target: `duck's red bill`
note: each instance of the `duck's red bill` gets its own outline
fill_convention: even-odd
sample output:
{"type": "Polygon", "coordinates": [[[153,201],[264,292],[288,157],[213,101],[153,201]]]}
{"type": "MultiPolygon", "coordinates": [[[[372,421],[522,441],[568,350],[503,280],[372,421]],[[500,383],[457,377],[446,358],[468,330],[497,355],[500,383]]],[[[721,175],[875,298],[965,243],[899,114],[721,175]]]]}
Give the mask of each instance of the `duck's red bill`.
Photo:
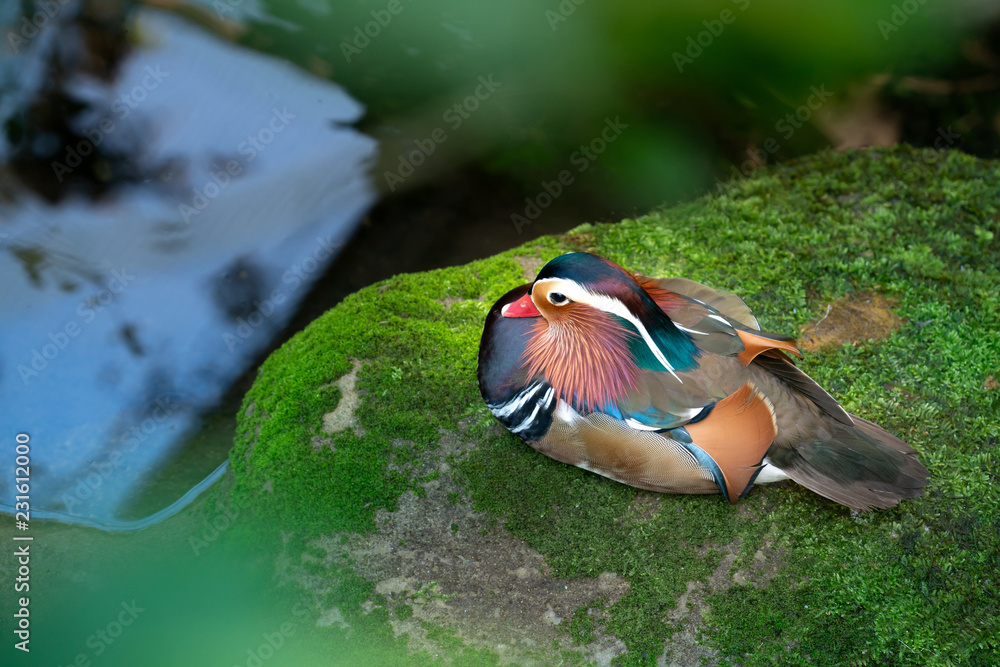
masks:
{"type": "Polygon", "coordinates": [[[501,311],[501,315],[507,317],[538,317],[542,315],[535,306],[531,298],[530,294],[525,294],[523,297],[502,307],[501,311]]]}

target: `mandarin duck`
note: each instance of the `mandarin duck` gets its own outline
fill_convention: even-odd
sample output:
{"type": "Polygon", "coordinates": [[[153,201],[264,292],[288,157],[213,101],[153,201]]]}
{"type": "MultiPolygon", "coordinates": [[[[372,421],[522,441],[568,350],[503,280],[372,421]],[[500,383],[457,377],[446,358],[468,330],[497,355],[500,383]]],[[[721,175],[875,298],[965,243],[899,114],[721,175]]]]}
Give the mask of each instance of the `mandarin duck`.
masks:
{"type": "Polygon", "coordinates": [[[734,503],[755,484],[790,479],[831,500],[857,510],[894,507],[903,499],[922,495],[928,473],[907,444],[873,423],[845,411],[823,388],[795,366],[787,353],[802,357],[792,338],[762,331],[752,312],[737,295],[681,278],[655,279],[631,273],[611,261],[581,251],[560,256],[545,264],[533,282],[513,289],[498,300],[487,315],[479,350],[477,380],[489,410],[506,428],[544,455],[635,487],[657,492],[688,494],[720,493],[734,503]]]}

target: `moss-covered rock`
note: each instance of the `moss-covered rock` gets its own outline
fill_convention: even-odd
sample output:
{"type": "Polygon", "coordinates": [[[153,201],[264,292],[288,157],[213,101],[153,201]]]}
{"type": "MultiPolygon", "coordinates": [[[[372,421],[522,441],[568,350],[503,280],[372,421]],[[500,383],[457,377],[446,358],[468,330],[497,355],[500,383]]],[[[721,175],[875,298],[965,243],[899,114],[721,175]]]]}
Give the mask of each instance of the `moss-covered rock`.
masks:
{"type": "Polygon", "coordinates": [[[1000,166],[963,155],[901,148],[844,153],[827,152],[724,185],[702,200],[614,225],[587,225],[466,266],[395,278],[354,293],[271,356],[245,400],[232,456],[233,500],[256,519],[257,538],[280,544],[279,573],[293,595],[308,599],[322,644],[344,664],[497,664],[697,664],[981,664],[1000,663],[1000,388],[1000,166]],[[788,482],[755,489],[735,508],[718,496],[661,496],[634,489],[540,456],[493,421],[476,387],[476,353],[483,320],[492,302],[557,254],[584,248],[650,276],[683,276],[742,295],[768,330],[790,334],[833,313],[829,305],[874,301],[895,312],[877,342],[855,327],[815,348],[800,365],[849,410],[879,423],[913,445],[932,474],[927,494],[890,511],[858,515],[788,482]]]}

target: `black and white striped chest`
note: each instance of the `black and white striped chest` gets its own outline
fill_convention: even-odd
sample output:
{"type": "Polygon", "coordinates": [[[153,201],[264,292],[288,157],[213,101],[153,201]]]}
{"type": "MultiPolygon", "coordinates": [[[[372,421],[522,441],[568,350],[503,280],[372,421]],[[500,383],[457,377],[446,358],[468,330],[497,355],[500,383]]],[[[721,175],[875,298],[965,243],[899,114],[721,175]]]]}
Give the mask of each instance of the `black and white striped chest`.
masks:
{"type": "Polygon", "coordinates": [[[552,386],[547,381],[535,381],[501,402],[487,402],[487,406],[495,417],[514,434],[529,442],[542,438],[551,426],[554,412],[558,403],[558,399],[552,386]]]}

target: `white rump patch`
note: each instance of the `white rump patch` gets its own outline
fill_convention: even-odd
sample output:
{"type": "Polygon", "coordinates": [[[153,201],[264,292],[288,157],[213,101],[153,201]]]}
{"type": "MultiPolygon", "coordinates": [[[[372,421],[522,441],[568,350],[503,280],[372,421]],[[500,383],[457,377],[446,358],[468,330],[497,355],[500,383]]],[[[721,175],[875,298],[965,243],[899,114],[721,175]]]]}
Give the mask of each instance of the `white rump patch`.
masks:
{"type": "Polygon", "coordinates": [[[782,470],[771,463],[768,457],[763,458],[763,466],[761,471],[755,479],[754,484],[764,484],[791,479],[782,470]]]}

